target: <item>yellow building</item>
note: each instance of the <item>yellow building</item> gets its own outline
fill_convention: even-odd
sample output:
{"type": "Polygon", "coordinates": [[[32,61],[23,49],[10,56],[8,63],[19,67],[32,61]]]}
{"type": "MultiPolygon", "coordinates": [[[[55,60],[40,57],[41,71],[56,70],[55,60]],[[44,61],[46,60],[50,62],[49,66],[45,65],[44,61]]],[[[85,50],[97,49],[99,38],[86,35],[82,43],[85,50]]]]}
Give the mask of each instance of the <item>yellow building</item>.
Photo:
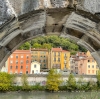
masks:
{"type": "Polygon", "coordinates": [[[70,69],[70,60],[69,62],[70,58],[70,52],[62,49],[63,48],[52,48],[51,51],[51,68],[61,69],[62,70],[66,69],[70,69]]]}
{"type": "Polygon", "coordinates": [[[94,75],[98,72],[99,68],[97,63],[93,57],[92,57],[90,52],[88,50],[87,53],[87,72],[86,70],[88,76],[89,75],[94,75]]]}
{"type": "Polygon", "coordinates": [[[70,60],[69,62],[70,58],[70,52],[62,49],[63,48],[52,48],[51,51],[50,51],[46,49],[32,49],[31,52],[32,50],[31,54],[31,58],[32,62],[36,61],[40,63],[41,65],[40,66],[41,70],[47,69],[46,70],[53,68],[65,70],[63,69],[70,69],[70,60]]]}
{"type": "Polygon", "coordinates": [[[48,67],[50,63],[49,63],[48,59],[49,61],[49,53],[47,49],[32,49],[31,52],[31,60],[32,62],[36,61],[40,63],[40,66],[41,70],[44,69],[48,69],[50,67],[48,67]]]}

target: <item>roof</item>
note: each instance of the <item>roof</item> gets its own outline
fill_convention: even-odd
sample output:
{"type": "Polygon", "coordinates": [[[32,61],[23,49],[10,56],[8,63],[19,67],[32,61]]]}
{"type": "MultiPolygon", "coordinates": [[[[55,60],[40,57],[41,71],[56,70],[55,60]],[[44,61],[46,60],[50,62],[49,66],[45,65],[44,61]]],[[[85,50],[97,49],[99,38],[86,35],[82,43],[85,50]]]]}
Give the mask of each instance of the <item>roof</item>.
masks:
{"type": "Polygon", "coordinates": [[[48,49],[44,49],[34,48],[35,49],[31,49],[31,51],[48,51],[48,49]]]}
{"type": "Polygon", "coordinates": [[[40,65],[41,64],[37,61],[35,61],[30,64],[36,64],[36,63],[40,65]]]}
{"type": "Polygon", "coordinates": [[[69,52],[67,50],[63,50],[60,46],[60,48],[52,48],[52,51],[59,52],[69,52]]]}
{"type": "Polygon", "coordinates": [[[11,54],[18,54],[27,53],[31,53],[31,51],[29,50],[16,50],[11,54]]]}

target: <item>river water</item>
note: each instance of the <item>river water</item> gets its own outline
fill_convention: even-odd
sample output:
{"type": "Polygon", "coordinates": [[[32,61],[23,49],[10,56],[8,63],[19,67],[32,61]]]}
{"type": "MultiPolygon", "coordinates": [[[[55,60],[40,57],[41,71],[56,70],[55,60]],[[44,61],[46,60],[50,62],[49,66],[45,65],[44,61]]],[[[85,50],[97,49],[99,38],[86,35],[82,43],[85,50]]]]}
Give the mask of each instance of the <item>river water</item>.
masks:
{"type": "Polygon", "coordinates": [[[42,92],[9,92],[7,93],[0,93],[0,99],[100,99],[100,92],[82,92],[84,93],[80,92],[60,92],[56,93],[42,92]],[[83,97],[85,98],[82,98],[83,97]]]}

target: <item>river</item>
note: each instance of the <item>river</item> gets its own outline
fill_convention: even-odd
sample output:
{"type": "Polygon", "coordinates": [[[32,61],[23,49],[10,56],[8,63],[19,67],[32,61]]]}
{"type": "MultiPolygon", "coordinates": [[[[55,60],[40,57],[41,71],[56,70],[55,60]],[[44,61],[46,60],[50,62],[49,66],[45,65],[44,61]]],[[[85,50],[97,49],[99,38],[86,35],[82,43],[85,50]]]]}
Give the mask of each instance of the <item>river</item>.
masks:
{"type": "Polygon", "coordinates": [[[5,93],[0,93],[0,99],[100,99],[100,92],[60,92],[56,93],[42,92],[9,92],[5,93]],[[85,98],[82,98],[83,97],[85,98]]]}

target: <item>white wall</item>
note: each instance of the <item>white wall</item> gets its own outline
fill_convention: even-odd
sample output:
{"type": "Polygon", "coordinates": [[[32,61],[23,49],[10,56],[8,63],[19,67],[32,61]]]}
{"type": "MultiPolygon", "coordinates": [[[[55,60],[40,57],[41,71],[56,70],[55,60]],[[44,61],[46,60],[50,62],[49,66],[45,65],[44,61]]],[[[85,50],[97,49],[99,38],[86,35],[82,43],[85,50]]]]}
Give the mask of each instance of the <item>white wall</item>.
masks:
{"type": "Polygon", "coordinates": [[[31,65],[31,70],[30,74],[40,74],[40,63],[36,62],[32,62],[31,65]],[[33,71],[34,71],[34,72],[33,73],[33,71]]]}

